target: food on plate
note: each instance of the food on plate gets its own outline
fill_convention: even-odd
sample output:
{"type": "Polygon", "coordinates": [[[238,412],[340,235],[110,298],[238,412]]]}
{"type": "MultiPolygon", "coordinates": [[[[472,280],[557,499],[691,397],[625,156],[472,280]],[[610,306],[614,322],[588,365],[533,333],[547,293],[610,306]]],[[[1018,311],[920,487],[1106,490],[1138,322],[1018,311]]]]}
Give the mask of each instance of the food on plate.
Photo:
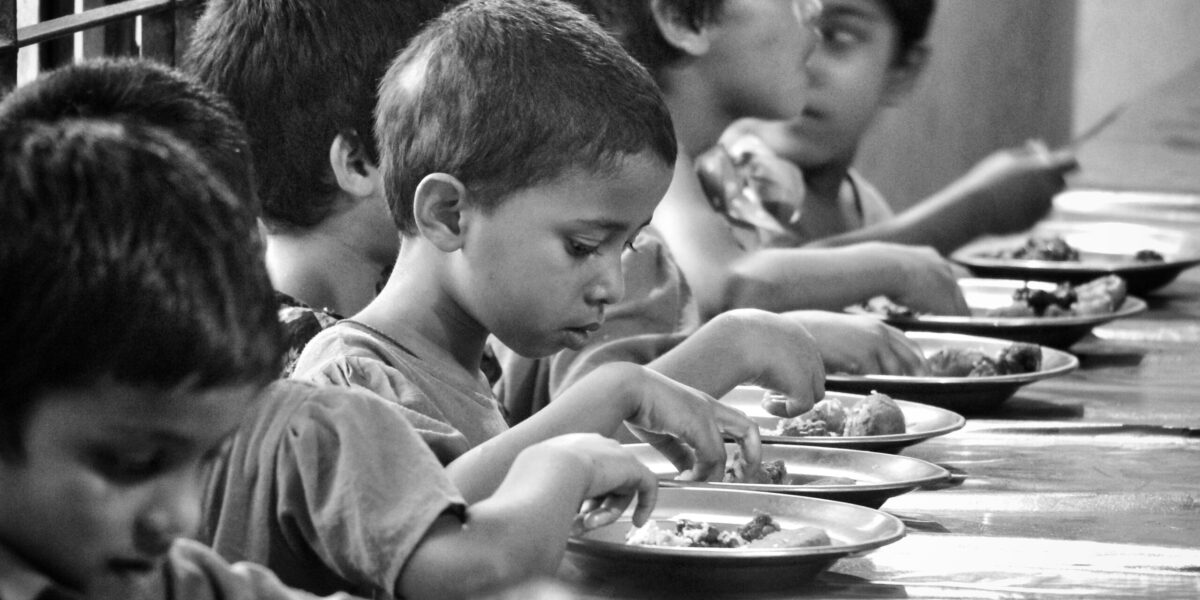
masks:
{"type": "Polygon", "coordinates": [[[674,528],[660,527],[657,521],[652,520],[642,527],[633,527],[626,537],[626,543],[632,545],[720,548],[788,548],[831,545],[832,541],[824,529],[809,526],[792,529],[784,529],[768,514],[756,511],[753,519],[735,530],[721,529],[704,522],[685,519],[676,519],[674,528]]]}
{"type": "Polygon", "coordinates": [[[1031,288],[1027,285],[1016,290],[1013,295],[1013,304],[987,311],[984,316],[997,317],[1024,317],[1033,316],[1056,317],[1101,315],[1114,312],[1122,306],[1127,294],[1127,283],[1119,276],[1110,274],[1076,286],[1066,283],[1061,283],[1052,291],[1031,288]]]}
{"type": "Polygon", "coordinates": [[[850,405],[839,398],[829,398],[821,400],[811,410],[796,417],[780,419],[775,429],[763,432],[769,435],[795,437],[841,437],[897,434],[906,432],[904,415],[896,402],[886,395],[873,392],[857,403],[850,405]]]}
{"type": "Polygon", "coordinates": [[[787,474],[786,466],[784,460],[780,459],[764,461],[757,465],[748,464],[738,449],[729,461],[726,467],[723,482],[728,483],[771,484],[779,484],[783,482],[787,474]]]}
{"type": "MultiPolygon", "coordinates": [[[[983,255],[990,258],[1063,262],[1077,262],[1081,260],[1080,251],[1066,242],[1061,236],[1034,236],[1027,239],[1024,245],[1014,249],[1006,249],[993,252],[983,255]]],[[[1133,254],[1133,260],[1140,262],[1164,262],[1163,254],[1151,249],[1142,249],[1133,254]]]]}
{"type": "Polygon", "coordinates": [[[1039,345],[1023,343],[1014,343],[993,356],[980,349],[970,349],[948,348],[940,350],[928,357],[930,375],[937,377],[981,377],[1027,373],[1037,371],[1041,364],[1041,349],[1039,345]]]}

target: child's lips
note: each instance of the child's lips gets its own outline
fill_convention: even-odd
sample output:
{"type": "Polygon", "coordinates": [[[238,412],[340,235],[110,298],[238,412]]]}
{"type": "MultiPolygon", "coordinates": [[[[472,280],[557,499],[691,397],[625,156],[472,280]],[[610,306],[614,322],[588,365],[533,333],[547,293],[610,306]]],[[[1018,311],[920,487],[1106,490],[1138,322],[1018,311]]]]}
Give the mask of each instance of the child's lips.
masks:
{"type": "Polygon", "coordinates": [[[145,575],[155,572],[161,562],[161,558],[152,559],[148,558],[113,558],[106,561],[110,570],[119,575],[126,576],[138,576],[145,575]]]}

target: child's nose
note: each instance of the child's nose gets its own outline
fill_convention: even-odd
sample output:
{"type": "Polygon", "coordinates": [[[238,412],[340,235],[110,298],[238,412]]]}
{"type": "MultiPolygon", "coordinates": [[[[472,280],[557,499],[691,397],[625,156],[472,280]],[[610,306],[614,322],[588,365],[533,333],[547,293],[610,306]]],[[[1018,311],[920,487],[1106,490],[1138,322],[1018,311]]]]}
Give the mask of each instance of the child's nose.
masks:
{"type": "Polygon", "coordinates": [[[618,302],[623,298],[625,291],[623,270],[619,252],[603,261],[601,270],[585,293],[585,300],[590,304],[610,304],[618,302]]]}
{"type": "Polygon", "coordinates": [[[193,476],[166,479],[157,487],[149,504],[139,517],[135,525],[134,540],[138,551],[155,556],[165,553],[176,538],[194,534],[200,522],[200,484],[197,478],[193,476]]]}

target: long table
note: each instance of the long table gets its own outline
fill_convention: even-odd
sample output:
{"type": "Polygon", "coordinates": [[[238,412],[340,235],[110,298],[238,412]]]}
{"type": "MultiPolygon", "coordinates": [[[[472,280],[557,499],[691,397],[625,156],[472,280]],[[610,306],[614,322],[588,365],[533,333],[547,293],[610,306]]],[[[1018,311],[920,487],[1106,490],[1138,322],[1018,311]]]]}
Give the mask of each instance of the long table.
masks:
{"type": "MultiPolygon", "coordinates": [[[[1147,312],[1103,325],[1070,349],[1080,360],[1080,368],[1069,375],[1028,385],[993,412],[972,416],[962,430],[906,448],[902,453],[944,466],[954,474],[950,482],[889,499],[881,509],[900,517],[908,527],[906,538],[864,556],[841,559],[808,586],[778,593],[724,596],[762,599],[823,597],[836,598],[1200,598],[1200,268],[1192,268],[1169,285],[1149,295],[1147,312]]],[[[1138,221],[1200,234],[1200,68],[1199,63],[1126,109],[1111,128],[1078,150],[1083,171],[1073,186],[1150,190],[1178,194],[1144,206],[1126,203],[1056,209],[1049,219],[1138,221]]],[[[703,596],[676,593],[667,572],[661,586],[634,588],[590,582],[576,589],[585,598],[663,598],[703,596]]]]}

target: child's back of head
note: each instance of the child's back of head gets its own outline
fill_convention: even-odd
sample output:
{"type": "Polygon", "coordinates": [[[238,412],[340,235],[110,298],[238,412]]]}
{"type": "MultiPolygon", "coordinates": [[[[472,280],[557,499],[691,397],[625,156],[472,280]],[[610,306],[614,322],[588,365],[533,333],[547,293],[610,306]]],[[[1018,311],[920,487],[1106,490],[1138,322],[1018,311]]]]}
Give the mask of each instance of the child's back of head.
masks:
{"type": "Polygon", "coordinates": [[[594,174],[610,171],[622,157],[648,152],[669,166],[675,162],[676,144],[669,113],[651,77],[616,42],[582,14],[563,3],[550,0],[523,2],[484,0],[464,3],[430,24],[393,63],[381,84],[376,123],[386,195],[398,228],[406,234],[416,233],[412,217],[412,199],[418,183],[430,172],[453,174],[472,193],[467,196],[479,206],[494,206],[512,192],[554,180],[573,168],[594,174]]]}
{"type": "Polygon", "coordinates": [[[371,162],[378,162],[371,117],[379,78],[389,63],[424,22],[440,13],[451,0],[307,0],[247,2],[235,0],[211,0],[197,23],[184,60],[184,68],[227,97],[247,125],[253,148],[265,223],[272,228],[309,228],[322,222],[334,212],[338,187],[329,166],[330,143],[339,134],[355,137],[371,162]]]}
{"type": "Polygon", "coordinates": [[[249,144],[244,126],[224,99],[193,78],[169,67],[151,61],[127,59],[112,60],[100,59],[69,65],[41,75],[35,80],[16,89],[0,103],[0,120],[49,122],[72,118],[91,118],[137,122],[164,128],[191,147],[231,188],[250,210],[257,213],[259,208],[255,192],[249,144]]]}

